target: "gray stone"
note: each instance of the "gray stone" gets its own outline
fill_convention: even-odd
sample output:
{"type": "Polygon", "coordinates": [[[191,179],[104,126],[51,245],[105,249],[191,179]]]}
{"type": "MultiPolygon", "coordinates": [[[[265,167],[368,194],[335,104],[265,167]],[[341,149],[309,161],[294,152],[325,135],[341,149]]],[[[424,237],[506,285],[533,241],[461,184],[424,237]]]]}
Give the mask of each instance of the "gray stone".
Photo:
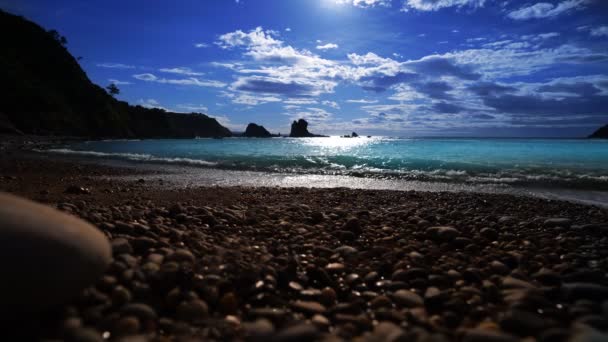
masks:
{"type": "Polygon", "coordinates": [[[64,303],[77,295],[84,288],[94,283],[103,273],[112,258],[111,247],[107,238],[93,226],[77,218],[43,205],[8,194],[0,193],[0,267],[6,279],[0,283],[0,317],[5,313],[31,313],[38,312],[51,306],[64,303]]]}

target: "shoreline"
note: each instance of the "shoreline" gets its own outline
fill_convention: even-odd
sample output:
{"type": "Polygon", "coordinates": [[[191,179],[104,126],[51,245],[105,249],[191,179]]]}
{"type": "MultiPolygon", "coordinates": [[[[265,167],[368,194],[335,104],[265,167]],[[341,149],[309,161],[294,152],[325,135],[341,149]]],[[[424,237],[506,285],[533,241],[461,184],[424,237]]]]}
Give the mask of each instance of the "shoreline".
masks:
{"type": "Polygon", "coordinates": [[[21,340],[28,331],[33,339],[69,339],[75,336],[104,336],[114,339],[136,335],[147,341],[186,338],[210,340],[347,340],[359,337],[372,341],[398,336],[411,340],[438,338],[442,341],[516,340],[529,336],[540,340],[556,334],[565,338],[594,332],[606,322],[601,313],[608,298],[608,241],[608,210],[597,207],[532,197],[464,192],[434,192],[330,188],[225,186],[175,186],[167,172],[91,163],[5,149],[0,160],[0,189],[47,204],[84,219],[99,228],[112,241],[114,260],[100,281],[71,301],[19,326],[21,340]],[[65,193],[70,186],[82,189],[79,193],[65,193]]]}
{"type": "Polygon", "coordinates": [[[486,182],[477,183],[452,180],[437,180],[402,178],[396,178],[388,176],[368,177],[351,174],[324,174],[300,172],[287,172],[262,170],[245,170],[215,167],[212,163],[202,161],[197,164],[176,161],[171,163],[159,161],[123,159],[115,156],[100,154],[80,154],[47,152],[45,148],[30,149],[24,153],[31,158],[50,159],[64,161],[77,164],[81,163],[132,170],[131,174],[113,178],[130,181],[150,178],[152,174],[164,175],[164,188],[174,187],[178,188],[202,186],[226,186],[304,188],[337,188],[342,187],[363,190],[381,190],[439,192],[466,192],[482,194],[504,194],[516,196],[525,196],[551,200],[558,200],[608,208],[608,191],[585,188],[575,188],[544,184],[532,185],[486,182]]]}

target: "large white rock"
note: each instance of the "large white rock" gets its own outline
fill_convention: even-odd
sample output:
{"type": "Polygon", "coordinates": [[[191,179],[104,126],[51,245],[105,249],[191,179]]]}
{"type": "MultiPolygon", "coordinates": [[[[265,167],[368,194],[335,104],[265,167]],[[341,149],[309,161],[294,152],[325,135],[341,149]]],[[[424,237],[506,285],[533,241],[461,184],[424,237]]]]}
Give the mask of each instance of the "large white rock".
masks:
{"type": "Polygon", "coordinates": [[[101,232],[91,225],[75,217],[63,213],[50,207],[4,193],[0,194],[0,316],[39,312],[54,305],[61,304],[78,295],[79,291],[95,282],[111,261],[111,249],[109,241],[101,232]]]}

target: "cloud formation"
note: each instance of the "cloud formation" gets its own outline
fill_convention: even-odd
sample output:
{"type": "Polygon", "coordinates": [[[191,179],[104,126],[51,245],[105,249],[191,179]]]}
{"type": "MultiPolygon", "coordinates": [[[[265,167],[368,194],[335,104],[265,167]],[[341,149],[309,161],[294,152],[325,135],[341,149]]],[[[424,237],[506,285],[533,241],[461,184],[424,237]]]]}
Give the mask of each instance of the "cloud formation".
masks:
{"type": "Polygon", "coordinates": [[[436,11],[445,8],[454,7],[458,8],[465,7],[469,7],[474,8],[483,7],[486,1],[487,0],[406,0],[402,8],[402,11],[407,11],[411,9],[422,11],[436,11]]]}
{"type": "Polygon", "coordinates": [[[119,63],[100,63],[95,65],[98,67],[114,69],[133,69],[136,67],[132,65],[130,65],[119,63]]]}
{"type": "Polygon", "coordinates": [[[526,20],[533,19],[554,17],[566,12],[583,9],[589,2],[589,0],[565,0],[555,4],[545,2],[542,2],[522,7],[517,10],[513,11],[508,14],[508,17],[515,20],[526,20]]]}
{"type": "Polygon", "coordinates": [[[137,74],[133,75],[134,78],[142,81],[176,85],[191,86],[207,87],[222,88],[226,86],[226,84],[222,82],[213,80],[203,80],[198,78],[192,77],[187,78],[183,79],[174,79],[160,78],[153,74],[149,73],[142,74],[137,74]]]}
{"type": "Polygon", "coordinates": [[[320,50],[324,50],[337,49],[339,46],[337,44],[331,43],[326,43],[328,44],[320,45],[316,46],[316,49],[320,50]]]}
{"type": "Polygon", "coordinates": [[[159,69],[160,72],[176,74],[180,75],[193,76],[201,76],[205,73],[195,72],[190,69],[191,68],[181,67],[176,67],[174,68],[163,68],[159,69]]]}

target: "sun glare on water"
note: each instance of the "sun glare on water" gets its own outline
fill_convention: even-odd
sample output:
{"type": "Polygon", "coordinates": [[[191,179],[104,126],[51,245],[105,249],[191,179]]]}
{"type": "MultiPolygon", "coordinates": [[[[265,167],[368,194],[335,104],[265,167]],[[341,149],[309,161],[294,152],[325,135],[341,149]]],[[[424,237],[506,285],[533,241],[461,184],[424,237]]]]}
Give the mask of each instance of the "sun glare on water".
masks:
{"type": "Polygon", "coordinates": [[[377,138],[366,138],[362,137],[358,138],[345,138],[335,136],[324,138],[305,138],[300,141],[305,145],[318,148],[329,151],[341,151],[350,150],[363,147],[377,142],[377,138]]]}

